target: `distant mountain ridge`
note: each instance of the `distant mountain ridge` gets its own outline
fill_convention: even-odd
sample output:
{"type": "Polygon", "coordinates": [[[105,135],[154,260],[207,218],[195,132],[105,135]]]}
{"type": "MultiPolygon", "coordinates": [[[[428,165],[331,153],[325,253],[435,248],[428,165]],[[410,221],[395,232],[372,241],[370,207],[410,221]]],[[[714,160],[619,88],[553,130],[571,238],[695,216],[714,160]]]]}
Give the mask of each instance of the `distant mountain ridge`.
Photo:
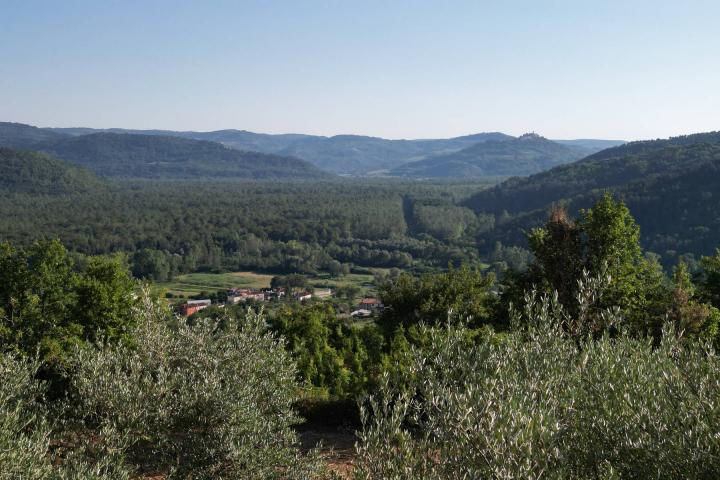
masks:
{"type": "Polygon", "coordinates": [[[105,132],[171,136],[218,142],[234,149],[296,157],[307,161],[324,170],[341,174],[364,175],[384,172],[396,165],[422,158],[429,154],[459,150],[476,143],[485,141],[512,137],[498,132],[482,133],[447,139],[392,140],[382,138],[357,135],[338,135],[329,137],[299,134],[269,134],[255,133],[242,130],[223,130],[207,132],[151,130],[132,130],[118,129],[96,130],[84,128],[51,128],[50,132],[66,135],[85,135],[89,133],[105,132]]]}
{"type": "Polygon", "coordinates": [[[442,177],[520,176],[534,174],[561,164],[572,162],[586,156],[587,150],[578,147],[562,145],[535,134],[527,134],[517,138],[512,137],[499,140],[490,140],[475,144],[456,152],[428,157],[419,161],[407,163],[390,171],[393,175],[424,178],[442,177]]]}
{"type": "MultiPolygon", "coordinates": [[[[282,155],[293,156],[310,162],[321,169],[340,174],[361,175],[383,175],[406,163],[422,160],[431,156],[453,153],[483,142],[494,140],[508,140],[514,137],[498,132],[488,132],[443,139],[390,140],[382,138],[356,135],[338,135],[330,137],[300,134],[265,134],[233,129],[207,132],[156,130],[138,130],[112,129],[100,130],[84,128],[47,128],[50,132],[66,135],[80,135],[102,132],[171,136],[218,142],[235,149],[282,155]]],[[[578,158],[593,153],[609,146],[625,143],[619,140],[564,140],[560,142],[578,150],[578,158]]]]}

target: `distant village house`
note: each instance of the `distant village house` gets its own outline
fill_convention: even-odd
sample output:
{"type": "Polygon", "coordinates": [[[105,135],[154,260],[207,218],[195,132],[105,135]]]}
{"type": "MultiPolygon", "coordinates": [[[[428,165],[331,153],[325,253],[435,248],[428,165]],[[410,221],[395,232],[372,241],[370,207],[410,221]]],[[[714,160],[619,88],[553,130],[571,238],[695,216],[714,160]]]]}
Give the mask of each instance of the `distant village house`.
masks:
{"type": "Polygon", "coordinates": [[[235,304],[249,300],[262,301],[266,300],[266,296],[263,291],[250,289],[241,289],[235,288],[228,291],[227,304],[235,304]]]}
{"type": "Polygon", "coordinates": [[[186,316],[190,316],[197,312],[206,308],[211,305],[211,299],[201,299],[199,300],[189,300],[181,306],[181,313],[186,316]]]}
{"type": "Polygon", "coordinates": [[[372,297],[366,297],[361,300],[358,306],[359,309],[371,310],[372,311],[383,309],[383,305],[379,298],[372,297]]]}

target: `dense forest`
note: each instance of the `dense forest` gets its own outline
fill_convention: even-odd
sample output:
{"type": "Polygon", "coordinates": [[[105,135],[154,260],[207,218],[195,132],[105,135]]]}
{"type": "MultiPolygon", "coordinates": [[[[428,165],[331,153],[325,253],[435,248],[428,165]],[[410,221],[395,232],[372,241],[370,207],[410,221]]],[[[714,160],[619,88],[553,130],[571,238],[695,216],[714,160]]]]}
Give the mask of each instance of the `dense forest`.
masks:
{"type": "MultiPolygon", "coordinates": [[[[47,157],[39,164],[36,156],[4,150],[5,182],[0,222],[0,238],[23,244],[43,236],[60,238],[69,248],[89,255],[121,251],[133,255],[143,249],[142,258],[152,258],[156,267],[146,266],[147,278],[164,279],[181,272],[250,269],[278,272],[313,273],[337,262],[361,267],[406,268],[419,272],[465,262],[484,262],[498,272],[509,267],[522,268],[529,259],[524,233],[541,223],[554,202],[564,204],[573,215],[593,204],[607,189],[615,192],[630,205],[643,231],[643,246],[669,270],[681,257],[695,270],[699,256],[711,254],[718,243],[716,191],[717,167],[720,156],[718,135],[710,133],[649,142],[637,142],[603,151],[581,161],[526,178],[514,178],[487,190],[497,178],[466,181],[409,181],[338,179],[316,182],[253,183],[226,180],[102,181],[88,173],[47,157]]],[[[142,154],[149,154],[148,145],[158,142],[165,147],[176,142],[205,143],[182,139],[118,134],[96,134],[71,138],[72,142],[93,143],[109,136],[123,146],[106,157],[109,166],[115,156],[127,158],[129,145],[139,143],[142,154]]],[[[208,142],[211,152],[230,150],[208,142]]]]}
{"type": "Polygon", "coordinates": [[[233,150],[216,143],[171,137],[108,133],[100,133],[74,137],[38,144],[34,148],[45,151],[71,163],[83,166],[103,176],[134,178],[202,178],[276,179],[322,179],[330,176],[304,161],[294,158],[275,155],[233,150]]]}
{"type": "Polygon", "coordinates": [[[19,151],[0,147],[0,192],[46,195],[81,193],[98,190],[104,183],[101,179],[85,169],[74,166],[45,154],[26,151],[19,151]]]}
{"type": "Polygon", "coordinates": [[[22,245],[40,237],[59,238],[69,249],[87,254],[122,252],[154,260],[145,262],[143,277],[161,280],[180,272],[255,269],[267,271],[308,273],[325,269],[333,261],[365,267],[441,268],[453,263],[478,261],[474,241],[476,235],[485,225],[468,209],[456,206],[456,202],[487,184],[482,182],[418,183],[381,182],[360,183],[349,181],[312,183],[198,182],[130,182],[122,181],[91,192],[50,196],[38,196],[19,193],[3,193],[0,205],[0,238],[22,245]]]}

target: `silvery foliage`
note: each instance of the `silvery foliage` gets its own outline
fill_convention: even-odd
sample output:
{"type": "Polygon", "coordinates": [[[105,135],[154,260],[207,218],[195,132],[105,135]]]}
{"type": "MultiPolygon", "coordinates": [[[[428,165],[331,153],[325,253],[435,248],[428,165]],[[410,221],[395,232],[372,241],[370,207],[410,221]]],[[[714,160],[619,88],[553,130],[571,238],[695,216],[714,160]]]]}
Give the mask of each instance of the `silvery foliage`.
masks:
{"type": "Polygon", "coordinates": [[[619,311],[593,309],[605,280],[585,278],[579,287],[580,315],[587,315],[591,328],[569,318],[553,296],[529,295],[523,310],[515,314],[519,330],[507,335],[491,335],[478,342],[469,341],[465,327],[449,324],[444,328],[425,328],[430,341],[408,354],[411,388],[395,386],[387,377],[378,394],[367,401],[363,411],[365,425],[358,448],[356,479],[638,479],[720,479],[720,360],[709,344],[683,342],[677,333],[666,327],[661,344],[654,347],[651,340],[631,338],[622,332],[597,334],[598,326],[618,324],[619,311]]]}
{"type": "Polygon", "coordinates": [[[111,459],[103,459],[90,465],[74,454],[61,459],[56,457],[51,446],[51,439],[53,435],[53,426],[48,420],[49,415],[41,400],[45,392],[43,384],[35,379],[40,363],[34,360],[7,355],[0,355],[0,479],[5,480],[30,479],[45,480],[96,480],[105,479],[122,480],[128,477],[122,471],[114,469],[114,475],[108,475],[108,465],[111,459]]]}
{"type": "Polygon", "coordinates": [[[37,398],[42,395],[42,388],[33,378],[38,366],[10,356],[0,357],[0,479],[17,479],[24,475],[34,478],[50,478],[52,471],[51,465],[46,458],[48,451],[50,429],[42,414],[37,398]]]}
{"type": "Polygon", "coordinates": [[[310,478],[317,474],[318,464],[315,454],[301,455],[297,448],[297,439],[291,426],[299,420],[291,407],[298,393],[295,367],[280,341],[266,332],[263,317],[249,312],[244,322],[218,329],[216,323],[198,323],[192,327],[177,321],[172,327],[163,308],[146,298],[143,305],[136,313],[140,317],[133,347],[102,344],[96,349],[79,351],[74,361],[75,371],[73,385],[77,398],[75,417],[81,420],[83,428],[98,433],[91,443],[93,451],[88,451],[87,456],[98,458],[113,455],[121,461],[123,468],[131,468],[134,473],[167,473],[169,478],[259,478],[310,478]]]}

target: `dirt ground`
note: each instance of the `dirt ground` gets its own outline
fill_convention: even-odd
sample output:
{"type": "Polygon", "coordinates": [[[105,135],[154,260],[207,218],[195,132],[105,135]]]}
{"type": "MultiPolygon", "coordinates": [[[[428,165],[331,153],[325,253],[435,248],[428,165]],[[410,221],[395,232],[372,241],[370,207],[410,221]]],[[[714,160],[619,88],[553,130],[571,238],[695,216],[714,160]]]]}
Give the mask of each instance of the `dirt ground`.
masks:
{"type": "Polygon", "coordinates": [[[325,459],[330,469],[336,472],[342,476],[348,478],[353,468],[353,462],[355,454],[355,443],[357,439],[354,432],[350,429],[317,428],[309,427],[300,429],[298,433],[303,451],[307,451],[320,444],[320,452],[325,459]]]}

